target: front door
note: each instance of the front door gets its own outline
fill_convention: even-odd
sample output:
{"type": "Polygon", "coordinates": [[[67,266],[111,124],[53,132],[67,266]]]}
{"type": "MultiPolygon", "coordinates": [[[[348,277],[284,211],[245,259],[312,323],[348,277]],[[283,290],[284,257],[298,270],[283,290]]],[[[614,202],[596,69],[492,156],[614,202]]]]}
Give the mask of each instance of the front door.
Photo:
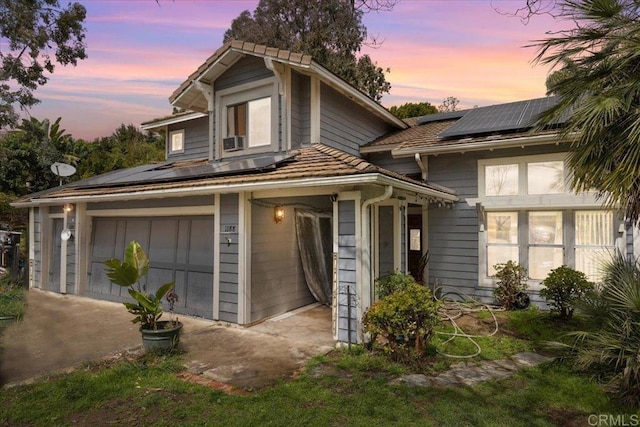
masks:
{"type": "Polygon", "coordinates": [[[51,263],[49,269],[48,291],[60,292],[61,255],[61,248],[62,242],[61,237],[61,233],[63,229],[63,219],[59,218],[54,218],[52,222],[52,250],[51,263]]]}
{"type": "Polygon", "coordinates": [[[409,241],[408,248],[408,252],[409,272],[418,282],[422,283],[422,272],[424,267],[421,259],[423,254],[422,251],[422,214],[408,214],[408,237],[409,241]]]}

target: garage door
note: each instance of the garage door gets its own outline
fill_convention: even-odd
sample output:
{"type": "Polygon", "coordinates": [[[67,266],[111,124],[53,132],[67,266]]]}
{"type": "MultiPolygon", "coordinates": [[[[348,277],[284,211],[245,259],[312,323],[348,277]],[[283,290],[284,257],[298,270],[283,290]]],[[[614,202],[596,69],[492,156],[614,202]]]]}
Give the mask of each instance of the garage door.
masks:
{"type": "Polygon", "coordinates": [[[125,246],[132,240],[138,241],[146,251],[150,260],[150,268],[147,276],[141,284],[146,291],[154,292],[163,284],[170,281],[176,281],[175,289],[180,298],[174,309],[179,313],[213,318],[213,247],[214,225],[213,216],[202,217],[178,217],[150,219],[146,218],[93,218],[93,225],[88,293],[91,297],[116,301],[127,301],[131,299],[126,289],[110,283],[104,272],[104,261],[114,257],[122,259],[125,246]]]}

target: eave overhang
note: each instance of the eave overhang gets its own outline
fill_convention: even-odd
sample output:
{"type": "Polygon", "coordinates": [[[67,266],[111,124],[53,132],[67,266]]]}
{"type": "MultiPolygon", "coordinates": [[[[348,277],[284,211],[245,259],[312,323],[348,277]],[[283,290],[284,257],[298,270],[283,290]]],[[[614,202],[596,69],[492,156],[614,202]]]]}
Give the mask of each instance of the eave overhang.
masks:
{"type": "Polygon", "coordinates": [[[444,191],[390,177],[380,173],[368,173],[343,176],[276,180],[264,182],[254,182],[223,184],[186,185],[175,188],[164,188],[137,190],[126,192],[101,194],[97,192],[73,196],[48,197],[44,196],[36,199],[22,202],[11,203],[12,207],[23,208],[42,206],[59,205],[67,203],[79,203],[136,200],[175,197],[206,195],[221,193],[232,193],[252,191],[292,189],[315,187],[330,187],[329,192],[341,187],[351,187],[361,185],[371,185],[392,186],[397,190],[404,191],[435,202],[454,203],[460,199],[457,195],[444,191]]]}
{"type": "Polygon", "coordinates": [[[141,124],[141,129],[151,131],[157,131],[162,129],[170,125],[181,123],[200,118],[208,116],[206,113],[200,112],[192,112],[192,113],[180,115],[181,116],[163,118],[141,124]]]}
{"type": "Polygon", "coordinates": [[[480,141],[467,140],[462,139],[446,145],[413,146],[409,147],[404,147],[401,145],[391,151],[393,158],[414,157],[416,153],[421,155],[462,154],[467,152],[484,151],[492,151],[496,149],[517,148],[521,148],[540,145],[560,145],[563,141],[558,133],[527,136],[499,140],[495,139],[486,138],[480,141]]]}

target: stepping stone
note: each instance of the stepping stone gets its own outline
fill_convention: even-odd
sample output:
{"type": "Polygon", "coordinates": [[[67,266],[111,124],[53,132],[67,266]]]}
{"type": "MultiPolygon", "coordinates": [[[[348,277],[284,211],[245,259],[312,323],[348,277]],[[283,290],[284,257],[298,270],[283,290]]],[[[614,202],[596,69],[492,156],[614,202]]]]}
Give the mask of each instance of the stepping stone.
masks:
{"type": "Polygon", "coordinates": [[[525,367],[533,367],[543,363],[549,362],[554,359],[539,354],[528,352],[521,352],[523,353],[518,353],[512,357],[513,361],[520,366],[525,367]]]}
{"type": "Polygon", "coordinates": [[[430,378],[423,374],[407,374],[409,375],[404,375],[391,381],[390,383],[395,385],[400,384],[404,384],[409,386],[420,387],[427,387],[431,385],[430,378]]]}

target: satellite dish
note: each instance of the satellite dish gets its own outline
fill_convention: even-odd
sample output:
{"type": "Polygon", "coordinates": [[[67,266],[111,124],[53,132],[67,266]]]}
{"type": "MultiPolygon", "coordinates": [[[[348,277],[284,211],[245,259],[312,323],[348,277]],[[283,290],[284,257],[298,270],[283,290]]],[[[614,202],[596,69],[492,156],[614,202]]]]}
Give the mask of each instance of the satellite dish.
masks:
{"type": "Polygon", "coordinates": [[[56,162],[51,165],[51,168],[52,172],[58,176],[63,177],[67,177],[72,175],[76,172],[76,168],[71,165],[64,163],[56,162]]]}
{"type": "Polygon", "coordinates": [[[72,234],[71,230],[67,228],[66,228],[62,230],[61,235],[61,240],[63,241],[67,241],[71,238],[72,234]]]}
{"type": "Polygon", "coordinates": [[[76,168],[74,166],[64,163],[56,162],[51,165],[51,171],[56,175],[60,177],[60,185],[62,185],[62,177],[67,177],[72,175],[76,172],[76,168]]]}

